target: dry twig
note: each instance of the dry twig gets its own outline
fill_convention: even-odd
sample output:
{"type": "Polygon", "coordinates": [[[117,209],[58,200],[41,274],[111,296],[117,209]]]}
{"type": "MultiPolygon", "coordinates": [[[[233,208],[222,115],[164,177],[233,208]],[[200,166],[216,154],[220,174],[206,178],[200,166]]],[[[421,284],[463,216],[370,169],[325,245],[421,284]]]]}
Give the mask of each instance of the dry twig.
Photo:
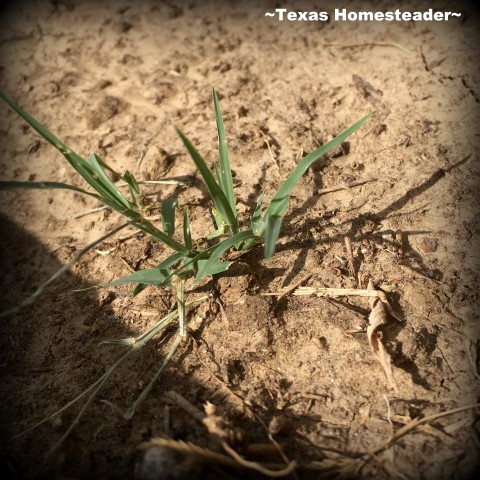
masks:
{"type": "Polygon", "coordinates": [[[386,43],[374,42],[376,43],[353,44],[345,44],[327,43],[323,45],[327,47],[350,48],[362,48],[375,46],[384,47],[393,47],[398,48],[407,53],[413,56],[414,54],[413,52],[398,44],[394,43],[386,43]]]}
{"type": "Polygon", "coordinates": [[[300,279],[300,280],[296,282],[292,285],[288,287],[278,296],[277,301],[278,302],[284,298],[286,296],[302,285],[304,283],[309,280],[312,276],[312,274],[308,274],[300,279]]]}
{"type": "MultiPolygon", "coordinates": [[[[294,296],[311,295],[315,295],[319,297],[332,297],[349,296],[372,297],[378,297],[382,302],[387,310],[388,314],[397,320],[402,322],[402,320],[394,311],[390,305],[384,292],[378,290],[358,289],[336,288],[330,288],[300,287],[293,292],[294,296]]],[[[283,293],[266,292],[261,295],[268,296],[281,296],[283,293]]]]}
{"type": "Polygon", "coordinates": [[[358,186],[371,182],[377,181],[376,177],[370,179],[360,180],[342,184],[332,187],[320,189],[317,192],[318,195],[321,195],[338,191],[346,189],[349,189],[358,186]]]}

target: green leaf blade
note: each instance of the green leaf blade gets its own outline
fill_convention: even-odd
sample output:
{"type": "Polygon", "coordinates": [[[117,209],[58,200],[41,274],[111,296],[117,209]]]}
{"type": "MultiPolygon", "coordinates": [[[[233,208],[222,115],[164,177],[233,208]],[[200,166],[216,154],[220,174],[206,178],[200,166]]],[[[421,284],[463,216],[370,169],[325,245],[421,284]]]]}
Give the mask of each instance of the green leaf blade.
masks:
{"type": "Polygon", "coordinates": [[[213,275],[227,271],[228,269],[234,262],[230,261],[209,263],[209,260],[198,260],[198,268],[202,270],[202,276],[206,276],[213,275]]]}
{"type": "Polygon", "coordinates": [[[265,234],[264,258],[268,260],[272,257],[275,251],[280,232],[282,221],[282,216],[268,216],[266,223],[265,234]]]}
{"type": "Polygon", "coordinates": [[[219,182],[232,210],[233,214],[237,217],[236,206],[233,188],[233,183],[230,163],[225,129],[223,119],[220,108],[218,97],[215,89],[212,89],[212,94],[213,98],[218,137],[219,159],[220,163],[219,176],[219,182]]]}
{"type": "Polygon", "coordinates": [[[312,152],[303,158],[297,166],[280,187],[272,199],[266,211],[266,215],[283,215],[284,212],[280,213],[283,206],[283,199],[287,198],[310,166],[323,155],[339,145],[365,123],[371,115],[370,113],[344,131],[333,139],[312,152]]]}
{"type": "Polygon", "coordinates": [[[255,235],[261,235],[262,229],[262,209],[263,205],[264,193],[262,193],[258,201],[255,209],[251,219],[251,228],[255,235]]]}
{"type": "Polygon", "coordinates": [[[168,198],[170,199],[165,199],[162,203],[161,208],[161,212],[162,228],[164,233],[169,236],[173,236],[175,229],[175,211],[177,204],[177,200],[173,198],[168,198]]]}
{"type": "Polygon", "coordinates": [[[240,232],[215,245],[214,249],[212,253],[205,263],[202,263],[199,267],[197,273],[195,277],[195,281],[198,281],[205,276],[210,275],[209,271],[211,271],[215,268],[214,265],[217,261],[226,251],[240,243],[250,238],[254,238],[254,233],[250,230],[240,232]]]}
{"type": "Polygon", "coordinates": [[[288,208],[289,196],[292,191],[310,166],[323,155],[339,145],[365,123],[371,115],[370,113],[345,130],[333,139],[304,157],[279,188],[273,197],[265,212],[262,222],[258,222],[255,232],[257,236],[261,235],[265,232],[265,246],[264,255],[266,259],[270,259],[275,250],[275,246],[280,234],[281,223],[281,219],[288,208]]]}
{"type": "Polygon", "coordinates": [[[191,230],[189,218],[188,214],[188,210],[185,206],[184,210],[183,227],[183,228],[184,239],[185,245],[188,251],[192,251],[193,245],[191,234],[191,230]]]}
{"type": "Polygon", "coordinates": [[[81,289],[74,290],[78,292],[86,291],[103,287],[116,286],[131,283],[144,285],[167,286],[171,286],[171,278],[172,272],[168,270],[163,270],[156,268],[147,269],[139,270],[111,282],[104,283],[81,289]]]}
{"type": "Polygon", "coordinates": [[[100,200],[99,196],[93,193],[72,185],[59,182],[52,182],[48,181],[42,182],[16,181],[0,181],[0,191],[20,189],[66,189],[75,191],[84,194],[86,194],[100,200]]]}
{"type": "Polygon", "coordinates": [[[181,139],[190,156],[194,162],[203,178],[210,194],[218,210],[231,227],[232,233],[238,232],[238,221],[231,208],[230,203],[203,159],[195,148],[181,130],[176,128],[177,133],[181,139]]]}
{"type": "Polygon", "coordinates": [[[0,98],[3,100],[14,110],[28,123],[44,138],[50,143],[63,153],[70,149],[59,139],[52,133],[42,124],[33,117],[14,102],[1,91],[0,92],[0,98]]]}
{"type": "Polygon", "coordinates": [[[93,171],[89,176],[90,178],[83,177],[90,183],[93,182],[97,187],[95,189],[103,196],[119,204],[119,207],[128,209],[132,206],[127,199],[119,190],[106,174],[102,167],[100,158],[94,153],[87,157],[87,163],[93,171]]]}
{"type": "MultiPolygon", "coordinates": [[[[133,174],[129,171],[127,170],[124,174],[122,178],[127,184],[129,188],[132,199],[135,199],[140,195],[141,191],[138,183],[136,179],[133,174]]],[[[108,165],[104,163],[106,162],[101,161],[101,164],[104,169],[108,167],[108,165]]]]}
{"type": "Polygon", "coordinates": [[[188,253],[188,249],[184,246],[157,228],[152,224],[146,220],[141,218],[130,221],[129,224],[147,233],[155,238],[160,241],[164,243],[174,250],[185,255],[189,254],[188,253]]]}

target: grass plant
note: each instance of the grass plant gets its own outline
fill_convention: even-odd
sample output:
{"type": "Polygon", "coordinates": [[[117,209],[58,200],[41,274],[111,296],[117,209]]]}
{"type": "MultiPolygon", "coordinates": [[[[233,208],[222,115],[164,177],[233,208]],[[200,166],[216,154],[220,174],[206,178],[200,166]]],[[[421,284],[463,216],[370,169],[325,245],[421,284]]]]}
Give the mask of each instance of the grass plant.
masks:
{"type": "Polygon", "coordinates": [[[1,315],[12,314],[38,297],[40,293],[73,263],[94,246],[128,225],[144,232],[168,247],[173,253],[153,268],[138,270],[127,276],[90,288],[134,284],[132,295],[137,295],[149,285],[174,288],[177,299],[177,309],[157,322],[153,327],[137,338],[114,340],[105,343],[127,347],[128,351],[99,379],[75,399],[53,414],[32,427],[32,429],[69,408],[86,396],[90,395],[74,421],[50,453],[56,450],[76,424],[115,370],[128,358],[178,317],[179,330],[164,361],[147,386],[125,414],[125,419],[131,417],[187,334],[186,311],[189,304],[185,302],[185,281],[192,277],[196,283],[206,277],[225,272],[232,265],[231,261],[222,260],[223,255],[231,250],[249,250],[258,242],[264,241],[264,257],[269,260],[274,254],[281,230],[282,219],[288,208],[290,194],[310,166],[321,157],[339,145],[366,122],[370,113],[355,123],[333,139],[304,157],[281,185],[264,209],[264,194],[261,195],[247,225],[239,224],[225,129],[217,94],[213,89],[213,101],[218,139],[218,160],[211,169],[191,142],[180,129],[176,128],[177,133],[200,174],[211,198],[215,223],[210,234],[201,243],[193,240],[187,208],[183,210],[181,241],[176,234],[176,214],[178,203],[176,199],[163,200],[159,226],[146,219],[146,211],[142,201],[141,183],[127,170],[122,176],[116,172],[95,153],[83,158],[64,143],[33,117],[0,91],[0,97],[46,140],[56,148],[89,186],[89,190],[68,184],[55,182],[0,182],[0,190],[19,189],[67,189],[89,195],[116,212],[126,220],[124,224],[86,247],[21,305],[9,309],[1,315]],[[125,195],[109,177],[108,172],[121,179],[128,185],[129,195],[125,195]],[[199,248],[199,244],[211,246],[199,248]]]}

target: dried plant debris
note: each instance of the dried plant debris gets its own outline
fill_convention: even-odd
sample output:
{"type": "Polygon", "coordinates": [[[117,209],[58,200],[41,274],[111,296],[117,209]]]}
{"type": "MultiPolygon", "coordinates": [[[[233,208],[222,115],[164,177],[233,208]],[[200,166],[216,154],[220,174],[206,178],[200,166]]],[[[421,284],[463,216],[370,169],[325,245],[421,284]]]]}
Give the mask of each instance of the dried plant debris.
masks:
{"type": "MultiPolygon", "coordinates": [[[[401,318],[391,307],[384,292],[377,290],[363,289],[341,288],[299,287],[293,292],[293,296],[315,295],[319,297],[339,297],[346,296],[369,297],[378,298],[382,303],[388,314],[397,320],[402,322],[401,318]]],[[[272,295],[275,296],[282,295],[282,293],[272,293],[268,292],[263,294],[268,296],[272,295]]]]}
{"type": "MultiPolygon", "coordinates": [[[[382,366],[390,386],[398,393],[398,388],[394,379],[391,363],[391,358],[380,339],[377,333],[377,329],[381,326],[387,323],[387,315],[384,303],[383,303],[379,297],[372,297],[370,303],[372,309],[369,318],[369,324],[367,328],[367,334],[370,345],[374,354],[382,366]]],[[[368,286],[368,290],[375,290],[372,282],[370,279],[368,286]]]]}
{"type": "Polygon", "coordinates": [[[205,416],[202,421],[202,422],[207,429],[212,438],[217,439],[220,443],[225,441],[230,443],[240,441],[239,434],[234,428],[224,415],[221,415],[216,406],[209,402],[207,402],[204,407],[205,411],[205,416]]]}
{"type": "Polygon", "coordinates": [[[400,320],[391,307],[384,293],[375,289],[370,279],[367,289],[348,289],[322,288],[300,287],[293,292],[293,295],[310,295],[314,294],[318,296],[332,297],[339,296],[356,296],[369,297],[372,310],[369,316],[369,325],[367,329],[368,340],[374,354],[381,364],[383,368],[390,386],[398,393],[398,388],[394,379],[391,363],[391,358],[382,342],[381,342],[377,331],[379,327],[387,323],[387,313],[398,320],[400,320]]]}
{"type": "Polygon", "coordinates": [[[256,471],[266,476],[274,478],[282,477],[292,472],[296,466],[296,462],[291,460],[285,468],[278,468],[271,470],[257,462],[248,461],[237,453],[229,444],[233,441],[240,441],[239,434],[223,416],[219,414],[215,405],[207,402],[205,406],[205,411],[206,415],[202,422],[209,432],[211,436],[219,440],[224,451],[229,454],[232,459],[234,459],[238,466],[256,471]]]}

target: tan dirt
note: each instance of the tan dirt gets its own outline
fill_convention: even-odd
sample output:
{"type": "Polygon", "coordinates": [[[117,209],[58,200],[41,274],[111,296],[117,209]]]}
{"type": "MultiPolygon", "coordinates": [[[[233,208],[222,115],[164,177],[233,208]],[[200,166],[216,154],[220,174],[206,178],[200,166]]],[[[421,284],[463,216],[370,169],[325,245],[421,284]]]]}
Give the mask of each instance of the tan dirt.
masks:
{"type": "MultiPolygon", "coordinates": [[[[146,478],[267,478],[259,473],[182,456],[162,457],[164,450],[152,448],[144,460],[136,447],[155,436],[184,441],[223,453],[193,413],[211,401],[229,425],[231,446],[248,460],[285,466],[268,433],[281,445],[285,456],[301,465],[286,478],[319,478],[321,472],[305,468],[330,459],[335,468],[382,444],[408,421],[479,401],[480,337],[478,307],[480,254],[478,106],[480,99],[478,11],[468,2],[454,2],[462,17],[444,22],[279,22],[263,15],[277,6],[276,2],[56,1],[22,1],[3,7],[0,23],[0,88],[83,156],[95,151],[121,173],[130,169],[140,180],[187,180],[189,188],[144,187],[154,204],[177,194],[180,205],[188,207],[197,239],[213,230],[207,192],[172,127],[180,127],[210,163],[216,159],[216,135],[211,96],[212,85],[218,90],[225,119],[241,219],[245,222],[262,190],[268,199],[302,157],[371,111],[375,116],[341,148],[316,162],[294,190],[275,257],[264,262],[261,244],[239,258],[227,274],[188,289],[189,300],[209,292],[212,298],[189,311],[191,341],[181,348],[131,420],[124,420],[104,399],[125,412],[156,372],[166,353],[175,328],[151,342],[107,384],[59,450],[49,461],[39,478],[115,479],[146,478]],[[268,296],[299,283],[314,288],[365,288],[369,278],[387,297],[400,321],[389,316],[380,338],[390,356],[398,391],[392,389],[368,342],[366,330],[370,309],[368,297],[268,296]],[[175,394],[181,395],[194,410],[188,413],[175,394]],[[365,180],[369,182],[342,189],[334,188],[365,180]],[[351,240],[353,261],[345,245],[351,240]]],[[[78,293],[72,290],[108,281],[156,264],[169,253],[167,248],[141,234],[122,240],[131,231],[123,231],[87,254],[31,306],[1,321],[1,467],[13,466],[21,478],[31,479],[49,450],[66,430],[81,407],[75,406],[21,437],[16,435],[61,408],[95,382],[122,353],[122,348],[98,345],[105,340],[138,335],[176,305],[169,289],[149,288],[133,299],[130,285],[78,293]]],[[[84,214],[99,205],[93,200],[69,191],[1,191],[2,306],[20,303],[83,247],[121,223],[119,216],[107,211],[84,214]]],[[[479,466],[478,409],[471,409],[419,427],[371,458],[352,476],[373,479],[472,479],[479,466]]],[[[0,175],[2,180],[84,183],[57,152],[2,103],[0,175]]],[[[446,2],[375,2],[376,10],[448,10],[446,2]]],[[[304,3],[289,7],[296,10],[373,10],[372,3],[318,4],[304,3]]]]}

